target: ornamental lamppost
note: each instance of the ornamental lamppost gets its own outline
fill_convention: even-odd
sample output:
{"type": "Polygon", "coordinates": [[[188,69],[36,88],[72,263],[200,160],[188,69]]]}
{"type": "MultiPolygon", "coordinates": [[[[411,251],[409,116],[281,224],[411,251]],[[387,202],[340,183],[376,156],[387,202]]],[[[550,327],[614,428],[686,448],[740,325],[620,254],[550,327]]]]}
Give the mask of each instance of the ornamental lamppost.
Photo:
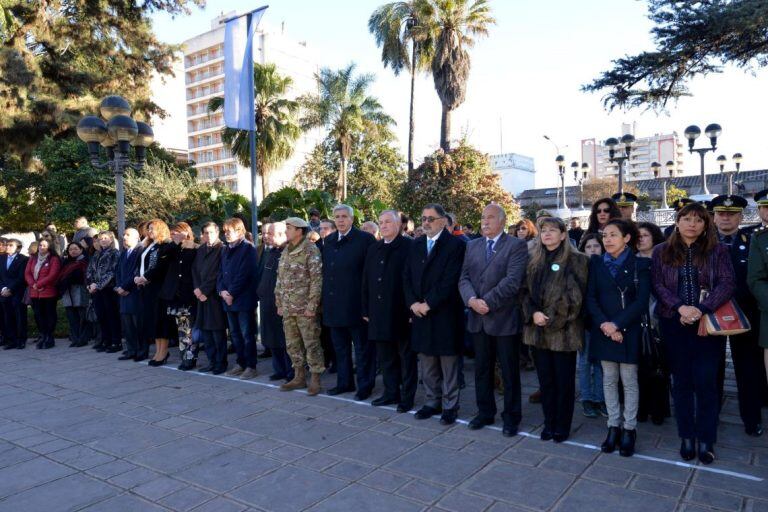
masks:
{"type": "Polygon", "coordinates": [[[634,136],[630,134],[625,134],[619,139],[612,137],[606,140],[605,144],[609,149],[609,159],[611,163],[617,163],[618,167],[618,193],[623,194],[623,165],[625,161],[629,159],[632,149],[632,144],[635,140],[634,136]],[[617,148],[620,144],[624,144],[624,154],[617,156],[617,148]]]}
{"type": "Polygon", "coordinates": [[[733,190],[734,178],[737,177],[740,171],[740,167],[742,158],[742,153],[735,153],[732,157],[736,167],[735,171],[725,171],[725,165],[727,161],[727,157],[724,155],[719,155],[716,159],[719,165],[721,174],[726,174],[728,178],[728,195],[733,195],[733,190]]]}
{"type": "Polygon", "coordinates": [[[669,209],[667,198],[667,187],[669,178],[674,177],[675,173],[675,162],[670,160],[666,162],[666,167],[668,171],[668,177],[661,177],[661,163],[654,162],[650,165],[656,179],[662,178],[663,187],[662,192],[662,202],[661,209],[669,209]]]}
{"type": "Polygon", "coordinates": [[[584,203],[583,184],[588,178],[590,167],[588,163],[582,163],[580,167],[578,162],[575,161],[571,163],[571,168],[573,172],[574,179],[577,183],[580,189],[580,209],[584,209],[584,203]],[[579,172],[579,166],[581,169],[581,175],[579,172]]]}
{"type": "Polygon", "coordinates": [[[709,151],[715,152],[717,145],[717,139],[723,130],[719,124],[711,123],[705,129],[705,134],[710,140],[711,147],[698,148],[694,148],[695,141],[701,134],[701,129],[695,125],[688,126],[685,130],[684,134],[688,141],[689,153],[698,153],[700,157],[700,172],[702,184],[701,185],[701,194],[708,195],[710,194],[707,186],[705,173],[704,162],[705,154],[709,151]]]}
{"type": "Polygon", "coordinates": [[[562,207],[559,203],[557,208],[563,210],[567,209],[566,200],[566,192],[564,179],[565,177],[565,164],[564,166],[565,157],[562,155],[558,155],[556,158],[556,163],[558,167],[558,171],[560,178],[561,182],[562,198],[562,207]]]}
{"type": "Polygon", "coordinates": [[[77,125],[77,133],[80,139],[87,143],[92,166],[99,169],[111,169],[115,177],[118,231],[118,236],[121,243],[125,227],[125,216],[123,175],[126,169],[140,170],[144,166],[146,159],[146,148],[152,144],[154,137],[152,129],[148,124],[136,121],[130,117],[131,109],[129,102],[120,96],[113,95],[103,98],[99,109],[101,117],[95,116],[84,116],[77,125]],[[100,158],[100,146],[105,149],[106,160],[102,162],[100,158]],[[135,163],[131,161],[130,149],[132,145],[134,149],[135,163]]]}

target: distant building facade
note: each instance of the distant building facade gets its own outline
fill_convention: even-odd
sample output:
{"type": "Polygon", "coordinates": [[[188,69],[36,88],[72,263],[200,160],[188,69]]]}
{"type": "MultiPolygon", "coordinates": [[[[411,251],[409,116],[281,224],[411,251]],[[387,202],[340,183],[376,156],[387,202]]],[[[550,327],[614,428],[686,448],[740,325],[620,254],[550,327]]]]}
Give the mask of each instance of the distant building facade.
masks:
{"type": "Polygon", "coordinates": [[[489,156],[492,170],[500,175],[502,187],[509,192],[516,196],[520,193],[535,186],[535,171],[534,158],[514,153],[505,153],[489,156]]]}
{"type": "MultiPolygon", "coordinates": [[[[183,42],[186,104],[187,140],[190,161],[194,163],[199,181],[218,182],[232,190],[249,197],[251,188],[250,169],[239,164],[222,142],[221,135],[224,128],[223,111],[208,113],[208,102],[213,98],[224,94],[224,26],[221,21],[236,15],[232,11],[215,18],[211,23],[211,30],[183,42]]],[[[274,63],[279,73],[293,78],[293,85],[287,96],[294,98],[305,93],[316,91],[314,74],[319,68],[315,54],[302,42],[297,42],[285,36],[282,30],[271,30],[261,24],[254,40],[254,61],[261,64],[274,63]]],[[[303,135],[297,143],[293,157],[273,171],[268,182],[270,192],[290,184],[295,173],[320,138],[320,131],[314,130],[303,135]]],[[[257,189],[261,198],[261,184],[257,183],[257,189]]]]}

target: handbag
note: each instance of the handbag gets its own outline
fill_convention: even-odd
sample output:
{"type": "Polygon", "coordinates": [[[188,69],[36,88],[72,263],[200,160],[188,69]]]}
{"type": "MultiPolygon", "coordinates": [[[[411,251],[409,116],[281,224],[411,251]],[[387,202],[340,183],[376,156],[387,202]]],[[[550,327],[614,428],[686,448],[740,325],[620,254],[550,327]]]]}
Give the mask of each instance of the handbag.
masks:
{"type": "MultiPolygon", "coordinates": [[[[730,299],[718,307],[714,312],[702,315],[699,323],[698,336],[728,336],[742,334],[751,330],[751,325],[748,319],[734,299],[730,299]]],[[[714,288],[714,254],[710,267],[710,286],[714,288]]],[[[702,294],[703,299],[707,296],[708,292],[702,294]]]]}

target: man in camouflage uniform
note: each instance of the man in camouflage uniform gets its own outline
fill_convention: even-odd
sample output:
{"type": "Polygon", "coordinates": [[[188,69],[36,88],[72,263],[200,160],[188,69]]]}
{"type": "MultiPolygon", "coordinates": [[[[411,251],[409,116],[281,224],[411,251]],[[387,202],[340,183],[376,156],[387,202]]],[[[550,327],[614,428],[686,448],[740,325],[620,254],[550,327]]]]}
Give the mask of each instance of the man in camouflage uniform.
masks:
{"type": "Polygon", "coordinates": [[[307,393],[312,396],[317,395],[320,391],[320,376],[325,369],[320,337],[320,329],[318,314],[322,284],[322,262],[319,250],[306,236],[309,230],[309,224],[301,218],[292,217],[285,220],[288,243],[279,261],[275,294],[278,315],[283,316],[283,325],[286,341],[286,349],[291,359],[295,374],[294,379],[279,388],[284,391],[307,388],[305,367],[308,363],[311,374],[310,384],[307,393]]]}

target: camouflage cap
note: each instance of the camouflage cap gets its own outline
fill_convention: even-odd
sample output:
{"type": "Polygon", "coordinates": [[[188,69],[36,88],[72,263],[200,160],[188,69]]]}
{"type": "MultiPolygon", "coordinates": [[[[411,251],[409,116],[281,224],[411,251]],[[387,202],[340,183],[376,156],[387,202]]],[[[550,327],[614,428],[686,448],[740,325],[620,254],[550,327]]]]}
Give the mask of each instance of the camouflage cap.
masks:
{"type": "Polygon", "coordinates": [[[304,220],[300,218],[296,217],[290,217],[284,220],[284,221],[286,225],[290,225],[297,228],[308,228],[309,224],[304,220]]]}

